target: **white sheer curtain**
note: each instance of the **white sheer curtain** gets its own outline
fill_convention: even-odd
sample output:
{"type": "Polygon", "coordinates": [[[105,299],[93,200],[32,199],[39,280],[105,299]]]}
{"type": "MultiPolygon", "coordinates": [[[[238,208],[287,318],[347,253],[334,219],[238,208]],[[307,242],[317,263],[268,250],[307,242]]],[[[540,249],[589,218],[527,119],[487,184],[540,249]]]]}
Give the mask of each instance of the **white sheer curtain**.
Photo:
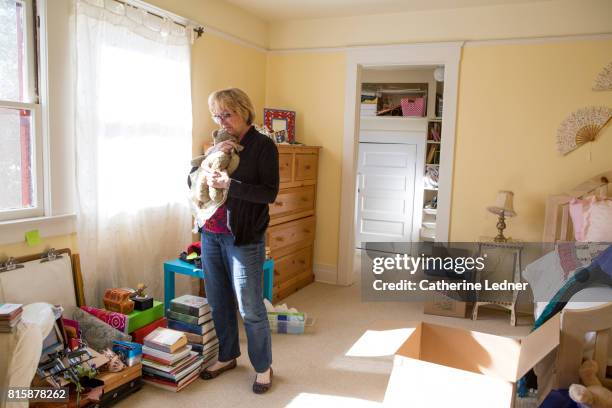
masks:
{"type": "Polygon", "coordinates": [[[147,283],[150,293],[160,300],[163,290],[163,261],[176,257],[191,242],[191,218],[185,192],[192,146],[192,118],[190,75],[190,34],[187,29],[134,8],[109,0],[76,0],[76,148],[78,208],[77,237],[83,272],[87,304],[101,305],[104,289],[112,287],[133,287],[139,282],[147,283]]]}

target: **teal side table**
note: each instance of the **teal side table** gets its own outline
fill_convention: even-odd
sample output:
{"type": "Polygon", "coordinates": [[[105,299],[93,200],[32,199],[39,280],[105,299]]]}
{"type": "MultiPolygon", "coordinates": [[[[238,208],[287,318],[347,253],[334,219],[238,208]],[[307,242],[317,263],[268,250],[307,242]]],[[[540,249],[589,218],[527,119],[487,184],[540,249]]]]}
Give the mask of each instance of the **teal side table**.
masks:
{"type": "MultiPolygon", "coordinates": [[[[200,279],[204,279],[205,274],[203,270],[194,266],[194,265],[179,259],[175,259],[170,261],[164,262],[164,308],[168,308],[171,300],[175,298],[175,274],[179,274],[196,277],[200,279]]],[[[268,259],[264,262],[263,269],[264,274],[263,291],[263,296],[271,302],[272,302],[272,294],[274,271],[274,262],[272,259],[268,259]]]]}

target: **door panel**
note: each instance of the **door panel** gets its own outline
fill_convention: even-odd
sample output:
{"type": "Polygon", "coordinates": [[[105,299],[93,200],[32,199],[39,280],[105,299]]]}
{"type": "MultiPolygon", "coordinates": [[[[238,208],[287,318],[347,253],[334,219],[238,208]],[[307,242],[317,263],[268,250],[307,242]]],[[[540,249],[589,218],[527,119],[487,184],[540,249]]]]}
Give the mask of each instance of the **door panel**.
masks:
{"type": "Polygon", "coordinates": [[[361,242],[410,242],[412,238],[414,200],[417,154],[417,145],[411,144],[360,143],[359,147],[358,170],[358,180],[356,232],[355,242],[357,247],[361,247],[361,242]]]}

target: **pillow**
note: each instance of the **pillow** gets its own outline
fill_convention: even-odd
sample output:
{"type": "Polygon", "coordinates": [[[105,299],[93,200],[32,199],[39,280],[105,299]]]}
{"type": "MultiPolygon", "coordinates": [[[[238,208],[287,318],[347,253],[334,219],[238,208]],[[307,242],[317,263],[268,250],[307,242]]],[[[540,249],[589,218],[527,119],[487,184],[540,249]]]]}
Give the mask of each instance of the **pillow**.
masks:
{"type": "Polygon", "coordinates": [[[593,196],[586,199],[572,199],[569,204],[569,212],[573,227],[576,241],[583,242],[612,242],[612,200],[605,198],[598,198],[593,196]]]}
{"type": "Polygon", "coordinates": [[[564,284],[567,279],[565,272],[562,267],[558,251],[555,249],[533,262],[526,266],[522,273],[523,277],[528,283],[533,295],[534,302],[537,306],[537,302],[546,302],[550,300],[564,284]]]}
{"type": "Polygon", "coordinates": [[[573,227],[574,235],[575,240],[579,242],[584,242],[584,237],[585,221],[588,211],[588,206],[590,206],[590,200],[574,199],[569,202],[569,212],[573,227]]]}
{"type": "Polygon", "coordinates": [[[113,340],[130,341],[132,337],[119,331],[100,320],[96,317],[80,309],[74,309],[72,313],[72,319],[78,321],[81,329],[83,338],[92,349],[101,352],[107,348],[112,348],[112,344],[113,340]]]}
{"type": "Polygon", "coordinates": [[[588,242],[612,242],[612,200],[606,200],[600,200],[593,203],[590,207],[588,225],[586,225],[584,239],[588,242]]]}

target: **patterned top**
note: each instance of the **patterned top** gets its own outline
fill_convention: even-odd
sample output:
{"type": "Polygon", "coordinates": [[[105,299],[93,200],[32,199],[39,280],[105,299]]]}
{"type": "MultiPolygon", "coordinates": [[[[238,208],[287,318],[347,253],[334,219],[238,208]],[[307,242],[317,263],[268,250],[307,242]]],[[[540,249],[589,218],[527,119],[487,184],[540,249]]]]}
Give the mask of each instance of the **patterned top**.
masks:
{"type": "Polygon", "coordinates": [[[227,217],[227,207],[225,203],[216,210],[216,212],[204,223],[203,229],[208,232],[220,234],[227,234],[231,233],[231,232],[228,226],[227,217]]]}

